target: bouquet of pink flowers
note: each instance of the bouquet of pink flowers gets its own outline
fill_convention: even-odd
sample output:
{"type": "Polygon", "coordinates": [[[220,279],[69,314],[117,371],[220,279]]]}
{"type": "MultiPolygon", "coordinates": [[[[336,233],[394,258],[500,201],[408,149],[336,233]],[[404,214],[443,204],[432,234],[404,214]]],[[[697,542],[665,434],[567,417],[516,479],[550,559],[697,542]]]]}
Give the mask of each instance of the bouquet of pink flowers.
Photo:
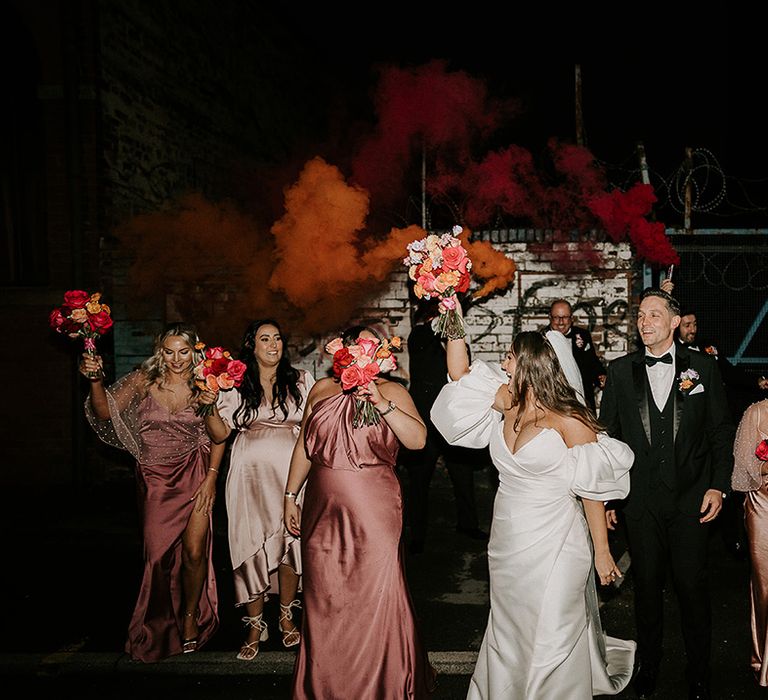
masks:
{"type": "MultiPolygon", "coordinates": [[[[230,352],[218,347],[207,348],[203,343],[197,343],[195,349],[203,354],[203,359],[195,366],[193,371],[196,385],[203,391],[209,391],[217,395],[220,390],[228,390],[241,386],[246,370],[246,365],[241,361],[232,359],[230,352]]],[[[200,404],[196,410],[198,416],[212,415],[214,404],[200,404]]]]}
{"type": "Polygon", "coordinates": [[[408,255],[402,262],[408,267],[410,279],[414,281],[414,292],[417,297],[429,300],[433,297],[440,299],[438,307],[440,313],[436,330],[442,337],[455,338],[463,338],[465,334],[462,318],[456,308],[456,294],[464,292],[469,288],[471,263],[466,250],[457,236],[462,232],[462,226],[453,226],[452,234],[432,235],[412,242],[407,245],[408,255]]]}
{"type": "MultiPolygon", "coordinates": [[[[101,292],[90,293],[80,290],[70,290],[65,293],[63,305],[54,309],[49,316],[49,325],[57,332],[65,334],[74,339],[81,337],[84,341],[85,350],[90,355],[96,355],[95,339],[106,333],[113,325],[110,306],[101,302],[101,292]]],[[[96,374],[94,378],[100,375],[96,374]]]]}
{"type": "MultiPolygon", "coordinates": [[[[333,374],[341,382],[342,388],[345,392],[361,387],[365,387],[379,375],[396,369],[397,363],[393,353],[401,349],[401,339],[395,336],[390,340],[385,339],[359,338],[350,346],[344,346],[341,338],[337,337],[326,345],[325,351],[333,355],[333,374]]],[[[379,413],[369,400],[357,397],[353,419],[353,427],[377,425],[380,421],[379,413]]]]}

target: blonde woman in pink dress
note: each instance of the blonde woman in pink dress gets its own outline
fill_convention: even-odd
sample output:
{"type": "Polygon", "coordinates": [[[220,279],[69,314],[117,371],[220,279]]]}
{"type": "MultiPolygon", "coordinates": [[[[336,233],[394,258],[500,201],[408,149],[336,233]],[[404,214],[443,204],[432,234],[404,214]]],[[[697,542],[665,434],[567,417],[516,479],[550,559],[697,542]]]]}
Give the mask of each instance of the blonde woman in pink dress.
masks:
{"type": "MultiPolygon", "coordinates": [[[[301,642],[294,671],[292,698],[296,700],[342,699],[413,700],[428,697],[434,683],[434,674],[420,640],[403,568],[401,543],[403,498],[394,467],[399,445],[418,450],[425,445],[426,428],[404,386],[380,378],[355,391],[344,392],[337,379],[319,379],[309,396],[301,433],[293,454],[285,495],[285,523],[290,532],[301,537],[305,610],[301,642]],[[353,427],[356,397],[366,397],[380,414],[379,425],[353,427]],[[303,508],[296,500],[306,481],[303,508]]],[[[362,326],[345,332],[346,345],[361,337],[375,338],[375,334],[362,326]]]]}
{"type": "Polygon", "coordinates": [[[185,324],[172,324],[157,338],[154,354],[136,370],[106,388],[101,375],[101,358],[84,355],[79,369],[90,381],[90,394],[85,406],[88,419],[102,440],[130,452],[137,461],[136,471],[144,544],[144,573],[138,600],[129,625],[126,652],[137,661],[154,662],[175,654],[194,652],[208,640],[218,627],[218,599],[212,559],[211,513],[215,497],[216,479],[224,450],[223,446],[212,446],[202,419],[196,413],[198,392],[192,378],[192,366],[201,358],[194,348],[198,340],[194,328],[185,324]]]}
{"type": "MultiPolygon", "coordinates": [[[[751,623],[752,641],[751,666],[759,686],[768,687],[768,462],[756,455],[757,448],[768,438],[768,399],[751,405],[745,412],[739,424],[734,445],[734,468],[732,476],[732,489],[745,493],[744,516],[751,561],[751,623]]],[[[761,454],[768,458],[767,450],[761,449],[761,454]]]]}
{"type": "MultiPolygon", "coordinates": [[[[282,513],[284,487],[306,400],[315,380],[308,372],[292,367],[285,352],[284,339],[277,321],[266,319],[253,322],[245,332],[239,358],[248,366],[240,389],[220,393],[213,414],[206,418],[207,429],[214,442],[222,444],[234,430],[237,434],[232,445],[226,490],[230,553],[233,567],[236,605],[244,608],[247,614],[242,618],[248,630],[246,639],[237,655],[240,660],[250,661],[257,657],[260,642],[268,639],[268,630],[264,615],[264,604],[270,591],[279,588],[280,608],[278,623],[284,647],[289,648],[298,645],[301,636],[293,620],[294,613],[300,606],[297,596],[302,568],[299,540],[284,529],[282,513]]],[[[205,392],[202,401],[213,402],[217,397],[205,392]]]]}

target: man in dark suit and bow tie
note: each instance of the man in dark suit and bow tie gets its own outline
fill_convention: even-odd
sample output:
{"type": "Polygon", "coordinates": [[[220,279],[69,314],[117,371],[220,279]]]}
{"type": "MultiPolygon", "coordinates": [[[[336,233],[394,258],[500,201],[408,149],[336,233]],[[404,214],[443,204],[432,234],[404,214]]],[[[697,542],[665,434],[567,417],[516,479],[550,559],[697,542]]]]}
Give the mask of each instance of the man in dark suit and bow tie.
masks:
{"type": "MultiPolygon", "coordinates": [[[[686,673],[692,698],[709,698],[709,663],[711,640],[711,610],[707,578],[708,524],[717,517],[730,486],[734,430],[723,385],[714,357],[693,351],[674,343],[674,333],[681,320],[678,302],[664,291],[646,290],[641,297],[637,326],[644,348],[610,363],[599,418],[611,435],[628,443],[635,454],[630,493],[623,507],[632,560],[639,661],[634,687],[641,698],[654,692],[662,651],[663,588],[668,566],[677,595],[687,659],[686,673]]],[[[616,511],[609,506],[607,514],[610,529],[617,523],[616,511]]]]}

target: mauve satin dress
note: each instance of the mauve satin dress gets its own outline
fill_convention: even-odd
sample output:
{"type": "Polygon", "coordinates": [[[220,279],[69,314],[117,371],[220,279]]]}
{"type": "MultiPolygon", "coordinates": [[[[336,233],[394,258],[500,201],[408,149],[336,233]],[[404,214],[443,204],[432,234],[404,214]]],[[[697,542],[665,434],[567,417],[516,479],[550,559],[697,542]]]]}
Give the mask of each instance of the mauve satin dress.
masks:
{"type": "Polygon", "coordinates": [[[301,642],[295,666],[292,697],[296,699],[331,700],[398,700],[428,697],[433,678],[426,651],[422,647],[404,574],[401,552],[402,492],[394,468],[399,442],[384,420],[377,426],[352,428],[355,397],[343,393],[317,401],[305,426],[305,447],[312,464],[305,488],[301,532],[305,610],[301,642]]]}
{"type": "MultiPolygon", "coordinates": [[[[196,416],[192,407],[171,414],[148,394],[138,407],[139,440],[142,445],[142,461],[137,464],[136,472],[144,543],[144,571],[138,599],[130,622],[125,650],[132,658],[147,662],[154,662],[182,652],[184,602],[181,583],[182,537],[195,504],[190,500],[206,476],[209,461],[210,445],[202,419],[196,416]]],[[[208,569],[200,600],[198,649],[206,643],[218,626],[216,581],[213,568],[210,524],[207,545],[208,569]]]]}

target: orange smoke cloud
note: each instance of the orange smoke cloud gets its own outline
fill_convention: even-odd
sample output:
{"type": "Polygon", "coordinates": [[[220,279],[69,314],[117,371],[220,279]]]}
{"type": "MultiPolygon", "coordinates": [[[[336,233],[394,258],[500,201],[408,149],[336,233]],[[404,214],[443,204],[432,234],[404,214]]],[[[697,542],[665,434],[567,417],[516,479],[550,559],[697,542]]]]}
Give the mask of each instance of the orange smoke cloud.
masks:
{"type": "Polygon", "coordinates": [[[115,232],[124,247],[134,257],[128,272],[128,289],[134,313],[144,304],[165,305],[165,296],[169,295],[172,311],[169,320],[177,317],[196,324],[203,339],[215,338],[217,343],[236,345],[243,330],[251,318],[267,314],[276,315],[278,310],[287,306],[267,288],[266,282],[271,271],[272,242],[262,226],[245,214],[232,202],[211,203],[198,193],[193,193],[157,212],[139,215],[118,227],[115,232]]]}
{"type": "Polygon", "coordinates": [[[496,291],[506,289],[514,280],[516,266],[513,260],[507,257],[501,252],[493,248],[489,241],[469,241],[470,232],[465,227],[459,237],[472,262],[472,273],[474,277],[485,280],[483,286],[472,295],[474,299],[480,299],[496,291]]]}
{"type": "Polygon", "coordinates": [[[348,184],[339,169],[316,157],[306,164],[296,183],[285,192],[285,215],[273,225],[271,231],[275,238],[276,264],[269,281],[271,290],[281,293],[303,313],[302,327],[306,332],[316,333],[338,328],[347,323],[366,296],[374,295],[402,259],[408,242],[426,235],[418,225],[402,229],[393,228],[386,236],[374,237],[364,233],[370,197],[365,189],[348,184]]]}

